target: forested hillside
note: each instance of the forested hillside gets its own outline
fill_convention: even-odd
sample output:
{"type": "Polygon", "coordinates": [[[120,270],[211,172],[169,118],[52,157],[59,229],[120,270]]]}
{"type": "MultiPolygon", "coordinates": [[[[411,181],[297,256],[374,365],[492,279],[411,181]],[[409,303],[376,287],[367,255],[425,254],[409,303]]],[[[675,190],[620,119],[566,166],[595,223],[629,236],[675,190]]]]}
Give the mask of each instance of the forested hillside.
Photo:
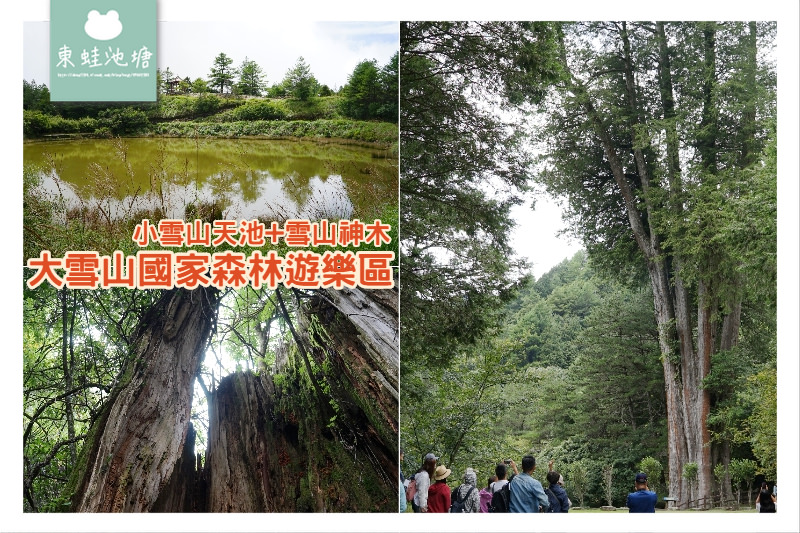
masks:
{"type": "MultiPolygon", "coordinates": [[[[493,471],[495,462],[533,452],[541,466],[552,460],[565,477],[567,489],[575,503],[594,507],[607,504],[603,468],[613,467],[612,502],[623,505],[633,477],[648,456],[658,462],[650,487],[666,495],[666,419],[665,390],[651,293],[638,283],[624,284],[600,275],[591,267],[585,252],[579,252],[525,287],[507,309],[505,325],[490,339],[454,355],[453,367],[444,370],[426,369],[414,385],[420,394],[412,399],[403,397],[403,441],[407,457],[431,448],[438,452],[448,467],[459,473],[471,465],[486,479],[493,471]]],[[[748,340],[735,361],[721,362],[709,383],[712,390],[734,391],[735,401],[721,402],[712,414],[715,444],[730,446],[734,490],[746,490],[757,470],[764,473],[774,468],[774,455],[759,452],[775,445],[759,428],[767,424],[768,413],[761,411],[764,383],[775,379],[774,360],[759,358],[765,324],[758,321],[747,320],[748,340]]],[[[405,465],[407,471],[415,468],[413,457],[405,465]]],[[[535,474],[544,482],[544,465],[535,474]]],[[[724,481],[724,471],[718,468],[720,486],[724,481]]]]}
{"type": "Polygon", "coordinates": [[[158,72],[158,100],[152,103],[51,102],[48,87],[33,80],[23,80],[23,133],[26,138],[140,136],[199,137],[232,137],[253,136],[275,138],[337,138],[393,145],[397,138],[398,55],[394,54],[381,68],[375,59],[360,61],[348,77],[348,83],[336,93],[315,78],[308,65],[301,56],[294,67],[287,72],[283,80],[267,88],[265,75],[256,63],[246,59],[239,68],[232,68],[232,58],[223,53],[215,58],[210,79],[179,79],[168,69],[158,72]]]}
{"type": "Polygon", "coordinates": [[[728,506],[757,479],[777,481],[776,402],[777,194],[775,24],[768,22],[608,22],[556,23],[500,22],[425,22],[401,24],[401,132],[402,275],[403,283],[401,443],[406,446],[406,471],[415,472],[425,454],[433,451],[458,476],[471,465],[485,481],[498,461],[531,453],[538,458],[542,478],[549,458],[563,474],[572,499],[588,505],[623,505],[635,471],[646,471],[659,497],[671,496],[679,509],[728,506]],[[570,233],[582,242],[585,250],[526,286],[525,265],[509,246],[510,206],[539,189],[563,200],[570,233]]]}

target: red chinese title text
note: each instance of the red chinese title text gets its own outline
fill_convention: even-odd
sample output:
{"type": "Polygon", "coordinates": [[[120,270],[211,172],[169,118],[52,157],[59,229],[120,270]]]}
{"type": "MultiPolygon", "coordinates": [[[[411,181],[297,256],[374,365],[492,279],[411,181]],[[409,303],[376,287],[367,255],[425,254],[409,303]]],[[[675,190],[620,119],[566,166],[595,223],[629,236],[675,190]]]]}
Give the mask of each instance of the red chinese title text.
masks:
{"type": "MultiPolygon", "coordinates": [[[[26,265],[36,271],[27,284],[32,289],[46,282],[57,288],[89,289],[119,287],[146,289],[193,288],[206,286],[239,288],[249,283],[255,288],[266,287],[274,290],[279,284],[304,289],[356,287],[371,289],[390,288],[394,286],[391,263],[395,256],[394,252],[376,251],[327,251],[322,254],[303,250],[289,251],[284,259],[272,249],[264,255],[257,250],[248,255],[230,250],[212,254],[194,251],[178,252],[167,250],[141,250],[134,256],[125,256],[117,250],[110,257],[91,251],[67,251],[63,258],[53,258],[46,249],[36,258],[29,259],[26,265]]],[[[164,246],[216,246],[225,243],[235,246],[265,246],[267,238],[274,245],[282,238],[290,246],[334,244],[358,246],[363,243],[378,245],[391,242],[387,232],[391,228],[377,220],[372,224],[363,224],[357,220],[334,223],[290,220],[281,227],[273,222],[269,228],[257,221],[216,221],[212,224],[199,221],[161,220],[157,226],[144,219],[136,228],[132,239],[142,247],[154,241],[164,246]]]]}

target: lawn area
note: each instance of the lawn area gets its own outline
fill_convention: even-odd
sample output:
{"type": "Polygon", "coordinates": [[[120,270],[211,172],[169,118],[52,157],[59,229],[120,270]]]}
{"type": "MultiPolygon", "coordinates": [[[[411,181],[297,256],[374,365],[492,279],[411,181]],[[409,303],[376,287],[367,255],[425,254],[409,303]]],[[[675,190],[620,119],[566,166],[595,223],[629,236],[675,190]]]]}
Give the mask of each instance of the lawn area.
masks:
{"type": "MultiPolygon", "coordinates": [[[[674,510],[656,509],[656,513],[740,513],[755,513],[756,511],[754,507],[747,507],[743,506],[738,510],[731,510],[723,508],[715,508],[708,510],[674,510]]],[[[569,513],[628,513],[627,508],[619,508],[615,511],[604,511],[599,508],[580,508],[578,509],[570,509],[569,513]]]]}

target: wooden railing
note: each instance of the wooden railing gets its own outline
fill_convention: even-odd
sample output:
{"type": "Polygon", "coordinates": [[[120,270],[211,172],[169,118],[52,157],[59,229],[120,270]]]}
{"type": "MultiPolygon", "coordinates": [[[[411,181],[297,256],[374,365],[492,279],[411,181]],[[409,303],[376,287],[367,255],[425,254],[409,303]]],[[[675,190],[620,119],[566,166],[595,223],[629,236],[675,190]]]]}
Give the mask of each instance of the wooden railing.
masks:
{"type": "Polygon", "coordinates": [[[696,499],[685,502],[678,502],[677,498],[669,496],[663,498],[667,509],[678,510],[685,510],[694,509],[705,510],[717,507],[727,508],[731,508],[738,511],[742,506],[748,506],[749,502],[740,503],[735,499],[727,499],[723,500],[719,494],[712,495],[714,496],[696,499]]]}

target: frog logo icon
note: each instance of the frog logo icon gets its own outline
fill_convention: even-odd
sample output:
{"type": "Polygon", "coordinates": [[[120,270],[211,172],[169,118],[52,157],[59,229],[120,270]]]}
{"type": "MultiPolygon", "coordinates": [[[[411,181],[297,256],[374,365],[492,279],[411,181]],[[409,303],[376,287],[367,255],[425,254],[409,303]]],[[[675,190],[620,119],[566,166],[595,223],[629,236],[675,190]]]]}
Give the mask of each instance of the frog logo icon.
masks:
{"type": "Polygon", "coordinates": [[[93,10],[88,13],[84,29],[87,35],[93,39],[98,40],[105,41],[113,39],[121,34],[123,27],[120,21],[118,12],[114,10],[109,10],[105,15],[101,15],[97,10],[93,10]]]}

